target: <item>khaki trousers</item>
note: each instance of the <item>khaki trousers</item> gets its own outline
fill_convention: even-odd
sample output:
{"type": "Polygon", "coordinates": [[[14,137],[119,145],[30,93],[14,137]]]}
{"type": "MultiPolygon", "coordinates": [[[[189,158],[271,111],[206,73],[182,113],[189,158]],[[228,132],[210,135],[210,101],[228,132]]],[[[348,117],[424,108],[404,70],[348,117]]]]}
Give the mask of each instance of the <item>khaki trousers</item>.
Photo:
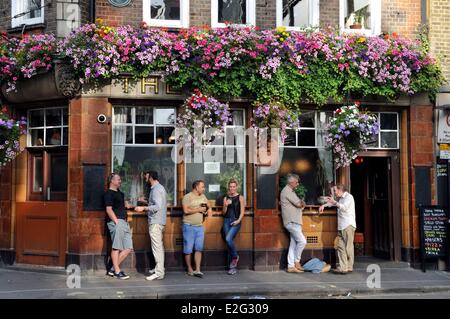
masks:
{"type": "Polygon", "coordinates": [[[343,230],[338,231],[337,241],[336,245],[336,249],[339,265],[340,270],[345,271],[352,271],[354,262],[354,236],[356,228],[352,226],[349,226],[343,230]]]}
{"type": "Polygon", "coordinates": [[[155,274],[159,277],[164,277],[165,273],[164,262],[164,254],[163,235],[165,226],[157,224],[150,224],[149,227],[149,234],[151,239],[151,243],[153,255],[155,259],[156,264],[155,269],[155,274]]]}

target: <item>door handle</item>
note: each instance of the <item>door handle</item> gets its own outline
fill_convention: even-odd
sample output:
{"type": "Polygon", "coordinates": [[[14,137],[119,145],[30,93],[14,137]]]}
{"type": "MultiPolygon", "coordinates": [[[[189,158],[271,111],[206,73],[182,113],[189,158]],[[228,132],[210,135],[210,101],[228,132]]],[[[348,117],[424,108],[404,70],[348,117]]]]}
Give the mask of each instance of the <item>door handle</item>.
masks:
{"type": "Polygon", "coordinates": [[[51,193],[51,188],[49,187],[47,187],[47,201],[50,201],[51,199],[51,194],[50,191],[51,193]]]}

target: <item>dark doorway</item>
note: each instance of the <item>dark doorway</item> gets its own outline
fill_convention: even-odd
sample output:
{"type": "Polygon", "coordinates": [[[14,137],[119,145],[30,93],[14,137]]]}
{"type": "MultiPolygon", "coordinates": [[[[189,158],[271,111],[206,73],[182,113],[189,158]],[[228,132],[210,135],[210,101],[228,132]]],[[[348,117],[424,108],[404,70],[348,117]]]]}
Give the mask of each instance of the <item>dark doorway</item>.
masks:
{"type": "MultiPolygon", "coordinates": [[[[356,233],[362,233],[364,238],[364,255],[387,259],[392,259],[396,260],[399,253],[393,250],[400,245],[400,241],[396,246],[395,242],[401,238],[397,233],[394,237],[394,229],[399,230],[400,225],[394,225],[394,223],[399,223],[400,218],[393,218],[394,207],[396,207],[397,199],[393,200],[393,189],[395,189],[394,196],[398,196],[398,188],[392,185],[399,185],[398,174],[398,164],[396,160],[397,157],[390,156],[388,157],[359,157],[351,164],[351,192],[355,200],[357,229],[356,233]],[[394,161],[395,171],[393,175],[393,163],[394,161]]],[[[399,208],[396,208],[394,213],[400,215],[399,208]]]]}

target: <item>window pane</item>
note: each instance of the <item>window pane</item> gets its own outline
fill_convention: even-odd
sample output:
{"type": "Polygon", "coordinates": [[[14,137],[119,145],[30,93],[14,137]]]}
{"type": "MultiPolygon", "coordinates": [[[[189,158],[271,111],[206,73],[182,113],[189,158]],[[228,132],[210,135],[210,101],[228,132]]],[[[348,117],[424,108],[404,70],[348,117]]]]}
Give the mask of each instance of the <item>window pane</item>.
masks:
{"type": "Polygon", "coordinates": [[[381,113],[380,116],[380,124],[381,130],[397,130],[397,114],[387,113],[381,113]]]}
{"type": "Polygon", "coordinates": [[[132,144],[133,142],[132,127],[130,126],[122,126],[114,125],[113,128],[113,144],[132,144]]]}
{"type": "Polygon", "coordinates": [[[397,132],[381,132],[381,148],[397,148],[397,132]]]}
{"type": "Polygon", "coordinates": [[[218,0],[218,19],[220,23],[228,22],[234,24],[246,24],[246,0],[218,0]]]}
{"type": "Polygon", "coordinates": [[[151,0],[151,19],[170,20],[180,20],[180,0],[151,0]]]}
{"type": "Polygon", "coordinates": [[[344,1],[345,21],[345,27],[352,29],[370,29],[371,23],[370,19],[371,19],[371,12],[370,0],[348,0],[344,1]]]}
{"type": "Polygon", "coordinates": [[[303,130],[300,129],[299,133],[298,131],[298,146],[315,146],[315,130],[303,130]]]}
{"type": "Polygon", "coordinates": [[[136,123],[139,124],[153,124],[153,108],[151,107],[136,107],[136,123]]]}
{"type": "Polygon", "coordinates": [[[300,128],[305,127],[310,128],[314,128],[315,126],[315,112],[308,112],[306,113],[301,115],[299,119],[300,124],[300,128]]]}
{"type": "Polygon", "coordinates": [[[309,1],[306,0],[302,1],[283,0],[283,26],[298,27],[305,27],[309,25],[309,1]]]}
{"type": "Polygon", "coordinates": [[[192,190],[192,185],[193,181],[200,179],[204,180],[206,184],[206,189],[205,194],[208,199],[215,201],[216,205],[221,206],[223,197],[226,196],[228,181],[233,178],[237,180],[239,185],[239,192],[244,195],[245,194],[244,189],[245,163],[239,163],[245,160],[245,148],[228,148],[228,153],[229,157],[227,159],[227,150],[223,147],[223,160],[215,161],[210,161],[205,158],[203,162],[197,163],[186,163],[186,191],[189,192],[192,190]],[[207,166],[204,165],[206,161],[207,166]]]}
{"type": "Polygon", "coordinates": [[[30,111],[29,127],[43,127],[44,125],[44,110],[38,110],[34,111],[30,111]]]}
{"type": "Polygon", "coordinates": [[[173,127],[157,127],[157,133],[156,140],[156,144],[175,144],[175,137],[174,132],[175,128],[173,127]],[[172,135],[173,133],[173,137],[172,135]]]}
{"type": "Polygon", "coordinates": [[[33,159],[33,184],[32,186],[33,192],[42,192],[43,182],[43,160],[41,156],[34,156],[33,159]]]}
{"type": "Polygon", "coordinates": [[[289,129],[291,130],[287,130],[287,135],[288,135],[286,139],[285,138],[284,146],[296,146],[296,130],[293,130],[289,129]]]}
{"type": "Polygon", "coordinates": [[[50,187],[52,192],[67,192],[67,154],[63,155],[51,155],[50,175],[51,183],[50,187]]]}
{"type": "Polygon", "coordinates": [[[124,193],[127,199],[137,199],[141,197],[147,198],[148,194],[145,194],[145,187],[142,172],[150,170],[154,170],[158,172],[161,184],[165,187],[168,195],[167,199],[169,204],[173,204],[175,193],[175,177],[176,169],[175,164],[171,157],[172,146],[150,147],[114,146],[113,149],[113,171],[117,172],[121,175],[122,181],[121,189],[124,193]]]}
{"type": "Polygon", "coordinates": [[[242,127],[228,127],[226,128],[226,132],[225,141],[226,145],[244,145],[245,141],[245,135],[244,128],[242,127]]]}
{"type": "Polygon", "coordinates": [[[49,129],[46,129],[46,144],[47,146],[52,145],[61,145],[61,129],[59,128],[53,128],[49,129]]]}
{"type": "Polygon", "coordinates": [[[128,107],[114,107],[114,111],[113,122],[116,123],[132,123],[132,113],[131,115],[132,108],[128,107]]]}
{"type": "Polygon", "coordinates": [[[62,125],[61,120],[62,122],[61,115],[61,109],[49,109],[47,110],[46,111],[46,121],[45,125],[48,126],[60,126],[62,125]]]}
{"type": "Polygon", "coordinates": [[[69,138],[68,128],[64,128],[63,131],[63,145],[68,145],[68,136],[69,138]]]}
{"type": "Polygon", "coordinates": [[[41,0],[27,0],[26,4],[26,8],[25,12],[28,12],[26,16],[28,18],[34,18],[41,17],[41,10],[40,8],[41,0]]]}
{"type": "Polygon", "coordinates": [[[307,204],[317,204],[319,196],[330,195],[330,186],[334,179],[333,168],[332,153],[328,150],[289,148],[285,148],[284,150],[282,162],[279,173],[280,177],[280,187],[284,187],[286,185],[285,176],[290,173],[294,173],[300,175],[300,181],[305,187],[307,191],[306,193],[305,200],[307,204]]]}
{"type": "Polygon", "coordinates": [[[69,109],[65,108],[63,110],[63,125],[68,125],[68,110],[69,109]]]}
{"type": "Polygon", "coordinates": [[[154,144],[154,128],[152,127],[135,127],[135,144],[154,144]]]}
{"type": "Polygon", "coordinates": [[[326,125],[330,122],[330,118],[334,117],[332,116],[334,115],[330,112],[319,112],[318,115],[318,124],[317,122],[318,129],[324,130],[326,129],[326,125]]]}
{"type": "Polygon", "coordinates": [[[42,129],[34,129],[29,131],[31,143],[31,146],[43,146],[44,144],[44,130],[42,129]]]}
{"type": "Polygon", "coordinates": [[[371,141],[365,144],[369,148],[379,148],[379,136],[378,134],[373,137],[372,141],[371,141]]]}
{"type": "Polygon", "coordinates": [[[244,114],[243,110],[232,110],[231,113],[232,119],[229,125],[238,126],[245,126],[244,123],[244,114]]]}
{"type": "Polygon", "coordinates": [[[163,125],[174,125],[175,123],[175,110],[173,109],[155,109],[156,123],[156,124],[163,125]]]}

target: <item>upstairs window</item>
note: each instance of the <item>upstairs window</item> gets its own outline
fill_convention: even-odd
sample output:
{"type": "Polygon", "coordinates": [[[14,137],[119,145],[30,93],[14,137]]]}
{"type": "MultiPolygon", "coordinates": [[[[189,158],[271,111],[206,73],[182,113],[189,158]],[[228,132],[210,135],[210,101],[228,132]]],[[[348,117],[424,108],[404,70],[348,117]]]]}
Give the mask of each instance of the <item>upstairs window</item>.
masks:
{"type": "Polygon", "coordinates": [[[44,22],[44,0],[12,0],[11,5],[12,27],[19,27],[22,25],[32,25],[42,23],[44,22]]]}
{"type": "Polygon", "coordinates": [[[143,0],[143,8],[144,12],[143,16],[145,22],[151,26],[171,27],[176,28],[187,28],[189,25],[189,0],[143,0]]]}
{"type": "Polygon", "coordinates": [[[309,27],[315,27],[319,26],[319,14],[320,0],[277,0],[277,27],[285,27],[290,30],[296,30],[303,29],[309,27]]]}
{"type": "Polygon", "coordinates": [[[243,25],[247,25],[254,26],[256,23],[256,9],[255,0],[212,0],[211,7],[211,23],[212,27],[224,27],[228,24],[243,25]]]}
{"type": "Polygon", "coordinates": [[[378,35],[381,31],[381,0],[340,0],[340,28],[342,32],[353,33],[360,33],[366,35],[378,35]]]}

